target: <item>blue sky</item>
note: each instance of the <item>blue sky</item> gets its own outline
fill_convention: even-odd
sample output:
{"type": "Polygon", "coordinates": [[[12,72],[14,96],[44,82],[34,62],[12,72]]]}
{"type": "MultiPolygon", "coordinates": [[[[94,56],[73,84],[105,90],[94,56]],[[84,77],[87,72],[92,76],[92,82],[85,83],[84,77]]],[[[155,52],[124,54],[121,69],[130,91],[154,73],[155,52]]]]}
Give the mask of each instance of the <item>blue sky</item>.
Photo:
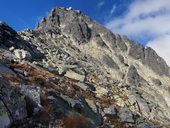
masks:
{"type": "Polygon", "coordinates": [[[170,24],[169,26],[170,20],[170,0],[0,0],[0,20],[5,22],[17,31],[20,31],[26,28],[33,29],[41,19],[42,17],[47,16],[51,9],[57,6],[70,7],[70,6],[77,10],[81,10],[84,13],[89,16],[93,19],[102,24],[115,33],[123,35],[127,35],[131,39],[144,45],[152,47],[158,54],[166,60],[170,66],[170,24]]]}
{"type": "Polygon", "coordinates": [[[19,31],[25,28],[34,28],[35,26],[42,17],[47,15],[52,8],[56,6],[72,7],[76,9],[80,10],[102,24],[103,24],[113,16],[117,16],[121,15],[127,6],[125,5],[130,3],[128,2],[127,4],[127,0],[104,0],[106,1],[98,0],[93,0],[89,2],[86,1],[88,0],[1,0],[0,3],[0,20],[4,21],[11,26],[16,30],[19,31]],[[113,5],[120,6],[117,9],[116,13],[110,14],[109,13],[113,6],[113,5]]]}

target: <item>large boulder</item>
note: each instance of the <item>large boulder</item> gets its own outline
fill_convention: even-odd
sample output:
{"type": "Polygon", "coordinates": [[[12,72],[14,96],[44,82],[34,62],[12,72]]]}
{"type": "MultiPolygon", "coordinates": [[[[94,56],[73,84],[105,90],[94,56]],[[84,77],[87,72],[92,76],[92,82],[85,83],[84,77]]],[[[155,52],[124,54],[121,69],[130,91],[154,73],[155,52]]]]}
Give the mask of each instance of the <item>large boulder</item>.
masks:
{"type": "Polygon", "coordinates": [[[68,70],[65,75],[66,77],[77,80],[83,82],[84,82],[85,78],[85,76],[83,75],[81,75],[77,73],[72,70],[68,70]]]}
{"type": "Polygon", "coordinates": [[[115,115],[117,112],[116,108],[112,106],[111,106],[107,108],[103,108],[105,109],[103,110],[105,114],[115,115]]]}
{"type": "Polygon", "coordinates": [[[126,108],[121,108],[119,111],[118,115],[122,122],[133,123],[135,122],[133,113],[129,110],[131,109],[129,109],[125,107],[126,108]]]}
{"type": "Polygon", "coordinates": [[[32,58],[31,54],[29,52],[22,49],[15,49],[14,51],[14,55],[19,59],[31,60],[32,58]]]}
{"type": "Polygon", "coordinates": [[[19,91],[17,91],[17,89],[10,85],[8,81],[2,77],[0,77],[0,83],[1,81],[0,88],[0,120],[1,128],[5,128],[9,126],[13,121],[22,120],[27,116],[26,104],[24,96],[19,93],[19,91]]]}
{"type": "Polygon", "coordinates": [[[21,88],[21,93],[26,96],[30,98],[35,104],[40,105],[41,104],[40,99],[40,87],[32,85],[22,85],[21,88]]]}
{"type": "Polygon", "coordinates": [[[14,74],[14,72],[4,64],[0,62],[0,73],[1,75],[14,74]]]}
{"type": "Polygon", "coordinates": [[[11,52],[6,50],[5,49],[2,53],[2,60],[6,63],[7,61],[7,63],[12,61],[13,60],[13,56],[11,52]]]}
{"type": "Polygon", "coordinates": [[[134,86],[140,86],[146,82],[138,73],[137,68],[136,70],[135,66],[131,65],[129,68],[128,72],[127,73],[127,78],[126,79],[128,84],[134,86]]]}

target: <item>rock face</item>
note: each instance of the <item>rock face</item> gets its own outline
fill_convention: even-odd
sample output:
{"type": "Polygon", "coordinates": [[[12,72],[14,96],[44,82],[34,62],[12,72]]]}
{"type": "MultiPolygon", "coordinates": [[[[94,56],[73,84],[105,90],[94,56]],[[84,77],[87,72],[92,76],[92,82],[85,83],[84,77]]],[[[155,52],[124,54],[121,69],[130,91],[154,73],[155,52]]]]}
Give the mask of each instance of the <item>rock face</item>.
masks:
{"type": "Polygon", "coordinates": [[[18,35],[16,31],[15,31],[7,25],[5,23],[1,22],[0,25],[0,39],[1,47],[3,45],[7,47],[15,46],[15,44],[16,46],[15,41],[19,40],[17,39],[18,35]]]}
{"type": "Polygon", "coordinates": [[[169,71],[168,67],[163,59],[157,55],[157,54],[153,49],[149,47],[145,48],[141,45],[136,44],[132,43],[129,51],[129,55],[138,60],[141,60],[142,63],[148,66],[150,66],[148,67],[152,69],[152,70],[160,75],[165,75],[169,76],[169,71]]]}
{"type": "Polygon", "coordinates": [[[168,66],[164,60],[156,54],[153,49],[135,43],[124,36],[114,34],[79,11],[68,8],[55,7],[50,13],[47,18],[43,18],[42,20],[34,30],[24,30],[18,33],[3,22],[0,23],[0,124],[2,128],[9,127],[18,127],[16,128],[30,127],[51,128],[49,127],[78,128],[110,128],[115,127],[127,128],[131,127],[138,128],[151,128],[166,127],[170,126],[170,71],[168,66]]]}
{"type": "Polygon", "coordinates": [[[16,88],[12,87],[7,80],[2,77],[0,79],[1,83],[0,84],[0,93],[1,91],[0,98],[0,120],[2,125],[0,126],[5,127],[6,127],[10,125],[10,123],[14,122],[18,120],[23,120],[26,116],[27,118],[26,103],[24,99],[24,95],[22,95],[18,93],[16,93],[16,88]]]}
{"type": "Polygon", "coordinates": [[[136,69],[132,64],[129,68],[127,75],[127,83],[132,86],[141,86],[142,84],[146,82],[138,73],[136,69]]]}

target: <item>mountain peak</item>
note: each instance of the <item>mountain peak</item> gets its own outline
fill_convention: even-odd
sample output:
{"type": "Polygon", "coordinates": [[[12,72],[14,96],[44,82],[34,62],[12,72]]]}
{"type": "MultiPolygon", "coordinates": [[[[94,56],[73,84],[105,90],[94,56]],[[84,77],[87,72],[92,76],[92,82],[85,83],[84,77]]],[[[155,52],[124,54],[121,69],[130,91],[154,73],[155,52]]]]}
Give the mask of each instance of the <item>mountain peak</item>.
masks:
{"type": "Polygon", "coordinates": [[[122,36],[115,34],[114,34],[101,25],[92,20],[87,16],[80,12],[81,11],[74,10],[71,8],[56,7],[51,11],[47,18],[43,18],[36,28],[36,30],[52,31],[52,32],[54,36],[54,33],[58,34],[62,34],[71,37],[74,41],[75,42],[79,42],[78,44],[86,43],[91,41],[96,40],[101,43],[103,43],[99,45],[104,45],[109,47],[113,50],[115,50],[115,48],[118,48],[122,50],[125,50],[125,52],[135,59],[140,60],[145,65],[146,65],[154,71],[160,75],[165,75],[169,76],[170,75],[169,70],[169,68],[165,61],[160,57],[157,54],[154,50],[148,47],[146,48],[143,46],[132,41],[130,41],[126,36],[126,38],[122,36]],[[129,51],[127,45],[129,45],[129,51]]]}
{"type": "Polygon", "coordinates": [[[60,27],[60,23],[61,25],[63,21],[66,20],[65,22],[66,22],[70,21],[67,19],[72,18],[70,19],[71,21],[73,17],[74,18],[78,19],[75,17],[79,16],[77,15],[80,14],[80,11],[73,10],[71,7],[67,8],[61,7],[55,7],[57,8],[53,8],[47,17],[47,18],[44,17],[36,28],[38,29],[43,28],[46,26],[47,28],[47,26],[50,27],[60,27]]]}
{"type": "Polygon", "coordinates": [[[0,23],[0,82],[1,80],[0,89],[0,122],[2,128],[4,128],[10,125],[14,127],[55,127],[76,128],[74,127],[93,128],[99,128],[116,127],[127,128],[131,127],[144,128],[149,128],[169,126],[170,114],[170,83],[169,68],[164,60],[152,49],[136,43],[130,40],[125,36],[113,33],[109,30],[82,13],[71,8],[55,7],[50,13],[47,18],[43,18],[34,30],[25,30],[18,33],[4,23],[0,23]]]}

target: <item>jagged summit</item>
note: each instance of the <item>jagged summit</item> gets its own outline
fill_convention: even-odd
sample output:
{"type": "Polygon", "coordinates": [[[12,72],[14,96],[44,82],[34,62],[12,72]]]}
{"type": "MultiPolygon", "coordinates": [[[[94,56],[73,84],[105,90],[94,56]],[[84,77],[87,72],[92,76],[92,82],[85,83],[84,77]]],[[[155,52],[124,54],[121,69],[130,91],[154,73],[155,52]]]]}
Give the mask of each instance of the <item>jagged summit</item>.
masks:
{"type": "Polygon", "coordinates": [[[56,7],[51,11],[47,18],[43,18],[41,22],[39,24],[36,29],[38,30],[42,30],[42,29],[47,31],[51,30],[52,31],[51,36],[54,32],[69,36],[76,41],[74,42],[81,42],[79,43],[85,42],[89,42],[92,40],[98,40],[98,45],[104,45],[109,47],[109,44],[112,50],[115,50],[115,48],[118,48],[130,56],[137,60],[139,60],[144,64],[150,67],[152,70],[160,75],[165,75],[169,76],[169,68],[165,61],[160,57],[157,54],[154,50],[148,47],[146,49],[144,46],[134,43],[127,38],[122,36],[113,34],[108,30],[104,27],[97,23],[92,20],[79,11],[74,10],[66,8],[58,7],[56,7]]]}
{"type": "Polygon", "coordinates": [[[70,21],[72,20],[76,20],[81,13],[80,11],[72,10],[74,9],[59,7],[55,7],[57,8],[53,8],[46,19],[45,16],[41,21],[36,28],[39,29],[46,27],[44,26],[49,27],[61,27],[60,24],[65,24],[67,23],[68,24],[70,19],[70,21]],[[49,22],[51,23],[48,23],[49,22]]]}
{"type": "Polygon", "coordinates": [[[86,22],[90,19],[88,18],[79,11],[77,11],[67,8],[55,7],[57,8],[52,9],[52,10],[48,16],[47,18],[43,18],[36,28],[38,30],[53,30],[57,31],[57,33],[62,31],[68,35],[74,35],[73,37],[80,42],[83,42],[88,41],[91,35],[91,31],[88,27],[86,22]]]}
{"type": "Polygon", "coordinates": [[[0,97],[0,123],[2,128],[7,126],[14,127],[43,127],[84,128],[110,128],[114,127],[121,128],[149,128],[168,127],[170,123],[170,74],[169,68],[166,63],[153,49],[137,44],[130,40],[125,36],[115,34],[103,26],[97,23],[81,12],[69,8],[55,7],[50,13],[47,18],[43,18],[42,20],[34,30],[28,29],[17,33],[5,23],[0,23],[0,97]]]}

